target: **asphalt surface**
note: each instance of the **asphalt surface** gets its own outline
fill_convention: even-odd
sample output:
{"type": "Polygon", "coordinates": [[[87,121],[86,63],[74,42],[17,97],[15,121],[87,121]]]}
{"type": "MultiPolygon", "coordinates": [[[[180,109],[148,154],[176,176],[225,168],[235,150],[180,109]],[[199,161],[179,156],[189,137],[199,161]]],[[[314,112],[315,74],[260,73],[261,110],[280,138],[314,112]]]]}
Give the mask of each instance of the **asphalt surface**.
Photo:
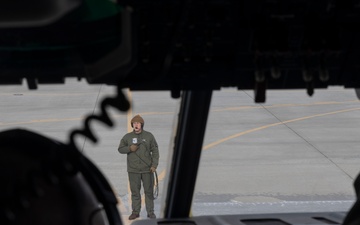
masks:
{"type": "MultiPolygon", "coordinates": [[[[265,104],[254,104],[253,90],[240,90],[229,88],[214,92],[209,116],[192,211],[192,215],[267,213],[294,212],[347,211],[352,205],[355,199],[353,183],[360,170],[359,138],[360,128],[360,103],[353,90],[340,87],[331,87],[323,90],[315,90],[314,96],[309,97],[304,90],[279,90],[267,91],[267,100],[265,104]]],[[[157,140],[160,150],[160,163],[158,169],[160,194],[155,203],[156,214],[160,218],[166,187],[168,162],[171,157],[172,141],[180,100],[171,98],[169,92],[131,92],[123,90],[133,105],[131,111],[125,113],[108,106],[107,111],[116,125],[110,128],[98,121],[91,122],[91,129],[99,140],[96,144],[84,137],[76,137],[77,147],[105,174],[120,202],[119,207],[125,224],[130,223],[127,219],[131,212],[130,192],[128,186],[126,167],[126,156],[118,153],[117,148],[121,137],[130,130],[129,120],[138,113],[145,119],[145,129],[153,133],[157,140]]],[[[0,86],[0,131],[17,128],[27,129],[65,143],[69,142],[69,132],[75,129],[82,129],[84,118],[89,115],[99,115],[101,101],[106,97],[113,96],[116,90],[113,86],[99,85],[89,85],[69,78],[64,85],[40,85],[37,91],[28,90],[26,85],[18,86],[0,86]]],[[[145,206],[140,219],[146,219],[145,206]]]]}

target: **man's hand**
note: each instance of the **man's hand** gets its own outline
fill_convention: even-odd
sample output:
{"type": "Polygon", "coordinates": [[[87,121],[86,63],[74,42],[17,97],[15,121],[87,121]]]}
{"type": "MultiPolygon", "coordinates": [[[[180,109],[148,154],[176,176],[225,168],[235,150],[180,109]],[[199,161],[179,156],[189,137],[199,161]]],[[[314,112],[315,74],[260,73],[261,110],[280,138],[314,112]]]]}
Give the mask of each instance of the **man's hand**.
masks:
{"type": "Polygon", "coordinates": [[[130,149],[131,152],[133,152],[137,151],[138,147],[139,149],[138,145],[130,145],[129,149],[130,149]]]}
{"type": "Polygon", "coordinates": [[[156,171],[156,168],[155,167],[151,167],[150,170],[152,173],[156,171]]]}

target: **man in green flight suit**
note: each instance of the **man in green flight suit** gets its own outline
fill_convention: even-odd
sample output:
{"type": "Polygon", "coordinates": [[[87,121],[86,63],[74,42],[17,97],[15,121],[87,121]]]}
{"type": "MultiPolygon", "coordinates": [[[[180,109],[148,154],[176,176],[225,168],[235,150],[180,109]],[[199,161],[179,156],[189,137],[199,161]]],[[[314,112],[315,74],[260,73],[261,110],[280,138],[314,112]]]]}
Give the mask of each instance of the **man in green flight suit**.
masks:
{"type": "Polygon", "coordinates": [[[152,133],[143,130],[144,124],[144,120],[140,115],[136,115],[131,121],[131,124],[133,131],[124,135],[119,144],[118,151],[122,154],[127,154],[127,169],[129,180],[131,193],[132,207],[132,213],[129,217],[129,220],[137,219],[140,215],[141,207],[141,197],[140,193],[141,187],[141,182],[143,183],[146,209],[148,218],[156,218],[154,211],[154,197],[153,193],[154,183],[154,176],[153,174],[156,170],[159,160],[159,152],[156,140],[152,133]]]}

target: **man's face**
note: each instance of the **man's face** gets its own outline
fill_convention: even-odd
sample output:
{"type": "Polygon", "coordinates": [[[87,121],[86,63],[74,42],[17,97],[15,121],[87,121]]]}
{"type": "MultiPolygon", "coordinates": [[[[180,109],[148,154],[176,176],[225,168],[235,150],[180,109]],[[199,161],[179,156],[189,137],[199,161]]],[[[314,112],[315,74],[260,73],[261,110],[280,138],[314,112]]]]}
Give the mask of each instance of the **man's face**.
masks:
{"type": "Polygon", "coordinates": [[[137,134],[141,132],[142,131],[141,124],[140,122],[134,122],[133,125],[134,132],[137,134]]]}

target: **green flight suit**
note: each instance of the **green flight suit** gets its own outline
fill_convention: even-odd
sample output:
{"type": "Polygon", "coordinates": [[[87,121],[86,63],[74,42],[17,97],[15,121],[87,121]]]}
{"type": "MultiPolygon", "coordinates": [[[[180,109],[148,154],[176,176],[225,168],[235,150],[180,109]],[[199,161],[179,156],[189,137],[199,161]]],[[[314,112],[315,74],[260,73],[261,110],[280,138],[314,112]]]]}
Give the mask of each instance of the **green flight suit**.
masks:
{"type": "Polygon", "coordinates": [[[132,207],[133,212],[140,213],[141,209],[141,196],[140,192],[141,188],[141,180],[143,183],[144,190],[145,196],[145,201],[146,209],[148,214],[152,214],[154,211],[154,195],[153,197],[154,178],[153,173],[149,172],[151,167],[157,168],[159,160],[159,152],[157,143],[155,137],[149,132],[142,130],[141,134],[136,134],[135,132],[131,132],[124,135],[120,142],[118,150],[121,154],[127,154],[127,170],[129,178],[130,187],[131,191],[132,207]],[[129,146],[135,144],[139,147],[135,152],[131,152],[129,146]]]}

